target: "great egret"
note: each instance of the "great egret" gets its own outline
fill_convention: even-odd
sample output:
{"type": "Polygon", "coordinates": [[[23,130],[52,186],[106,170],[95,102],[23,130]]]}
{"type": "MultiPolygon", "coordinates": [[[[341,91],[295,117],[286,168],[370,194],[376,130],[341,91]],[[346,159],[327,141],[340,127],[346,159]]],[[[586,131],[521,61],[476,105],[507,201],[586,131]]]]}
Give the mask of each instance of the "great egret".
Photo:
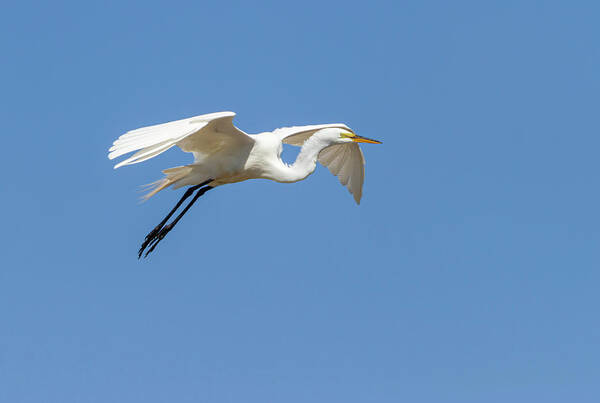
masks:
{"type": "Polygon", "coordinates": [[[145,200],[173,184],[173,189],[190,186],[175,206],[167,215],[146,237],[139,250],[138,257],[147,249],[145,257],[154,250],[157,245],[176,224],[196,201],[205,192],[218,186],[258,178],[268,179],[283,183],[293,183],[304,179],[314,171],[317,160],[328,168],[353,195],[356,203],[360,203],[364,178],[364,158],[358,142],[379,144],[381,142],[356,135],[349,127],[343,124],[328,124],[286,127],[254,135],[247,134],[233,125],[234,112],[218,112],[133,130],[121,135],[109,150],[108,159],[113,159],[134,151],[138,152],[118,164],[114,168],[137,163],[150,159],[176,145],[184,151],[194,153],[194,163],[164,170],[165,177],[151,184],[152,190],[145,196],[145,200]],[[280,157],[284,143],[302,147],[293,165],[285,164],[280,157]],[[166,223],[188,197],[195,193],[194,198],[170,224],[166,223]]]}

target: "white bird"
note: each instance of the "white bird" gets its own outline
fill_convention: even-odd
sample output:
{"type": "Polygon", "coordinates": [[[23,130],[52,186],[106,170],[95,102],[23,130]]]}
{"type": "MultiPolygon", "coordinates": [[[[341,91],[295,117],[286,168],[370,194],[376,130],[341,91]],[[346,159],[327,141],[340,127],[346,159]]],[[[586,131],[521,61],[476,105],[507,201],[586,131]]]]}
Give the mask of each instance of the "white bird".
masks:
{"type": "Polygon", "coordinates": [[[233,125],[234,112],[217,112],[129,131],[118,138],[109,150],[108,159],[113,159],[131,152],[138,151],[128,158],[117,164],[114,168],[137,163],[150,159],[175,146],[194,154],[194,163],[164,170],[165,177],[151,184],[152,188],[145,198],[149,198],[161,190],[171,186],[175,189],[186,186],[190,186],[172,210],[146,237],[139,251],[139,258],[147,247],[146,257],[184,215],[199,197],[209,190],[221,185],[239,182],[249,179],[268,179],[283,183],[293,183],[304,179],[315,170],[317,161],[328,168],[353,195],[356,203],[360,203],[364,178],[364,158],[358,142],[382,144],[378,141],[356,135],[349,127],[343,124],[327,124],[287,127],[252,135],[245,133],[233,125]],[[281,160],[283,143],[302,147],[294,163],[289,165],[281,160]],[[170,224],[166,223],[186,199],[196,191],[194,197],[178,216],[170,224]]]}

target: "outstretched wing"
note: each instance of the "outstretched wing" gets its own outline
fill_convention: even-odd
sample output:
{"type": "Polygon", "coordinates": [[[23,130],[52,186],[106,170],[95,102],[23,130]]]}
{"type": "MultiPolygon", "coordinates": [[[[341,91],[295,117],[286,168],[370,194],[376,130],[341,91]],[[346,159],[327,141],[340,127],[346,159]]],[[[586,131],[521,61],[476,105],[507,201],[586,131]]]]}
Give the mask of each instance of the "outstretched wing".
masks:
{"type": "MultiPolygon", "coordinates": [[[[338,177],[342,185],[346,186],[349,191],[353,196],[357,204],[360,204],[362,193],[362,188],[364,181],[364,170],[365,160],[359,145],[355,143],[345,143],[330,146],[321,151],[318,157],[318,161],[329,169],[332,174],[338,177]]],[[[300,146],[311,136],[319,130],[327,128],[340,128],[353,132],[350,128],[343,124],[325,124],[321,125],[299,126],[276,129],[273,134],[279,135],[283,143],[300,146]]]]}
{"type": "Polygon", "coordinates": [[[137,150],[137,152],[123,161],[115,165],[115,169],[121,166],[138,163],[154,157],[176,145],[186,152],[203,153],[208,153],[220,148],[227,147],[246,146],[254,141],[251,137],[233,125],[234,112],[217,112],[152,126],[145,127],[129,131],[118,138],[109,150],[109,160],[137,150]]]}
{"type": "Polygon", "coordinates": [[[364,182],[365,162],[363,154],[358,144],[354,143],[345,143],[330,146],[321,151],[318,157],[318,161],[323,165],[326,166],[333,175],[337,176],[341,184],[345,186],[353,196],[357,204],[359,204],[362,196],[362,187],[364,182]]]}

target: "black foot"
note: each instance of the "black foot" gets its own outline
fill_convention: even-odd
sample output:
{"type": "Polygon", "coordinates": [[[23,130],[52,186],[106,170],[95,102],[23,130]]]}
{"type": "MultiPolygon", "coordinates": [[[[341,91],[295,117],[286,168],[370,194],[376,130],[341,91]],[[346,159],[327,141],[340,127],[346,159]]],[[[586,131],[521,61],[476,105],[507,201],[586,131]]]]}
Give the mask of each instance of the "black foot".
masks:
{"type": "Polygon", "coordinates": [[[140,249],[138,254],[138,258],[141,258],[142,254],[143,254],[145,249],[149,247],[144,256],[145,257],[155,249],[158,244],[168,233],[172,229],[174,225],[172,224],[167,224],[160,228],[155,228],[146,238],[140,249]]]}
{"type": "Polygon", "coordinates": [[[145,237],[144,241],[141,246],[138,253],[138,260],[142,255],[144,251],[148,246],[156,237],[161,229],[163,228],[163,224],[161,223],[156,227],[145,237]]]}

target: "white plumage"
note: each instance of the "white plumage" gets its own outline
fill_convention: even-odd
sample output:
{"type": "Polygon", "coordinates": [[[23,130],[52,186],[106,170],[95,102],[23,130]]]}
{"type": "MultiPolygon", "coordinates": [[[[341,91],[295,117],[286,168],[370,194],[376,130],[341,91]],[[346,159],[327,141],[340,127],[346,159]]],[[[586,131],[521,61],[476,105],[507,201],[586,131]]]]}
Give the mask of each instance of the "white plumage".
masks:
{"type": "Polygon", "coordinates": [[[115,169],[122,166],[134,164],[148,160],[175,146],[194,154],[194,162],[188,165],[167,169],[164,178],[156,182],[146,197],[150,197],[166,187],[196,186],[199,193],[171,225],[165,225],[167,220],[191,193],[187,192],[177,206],[155,230],[149,234],[141,250],[153,242],[148,254],[202,193],[217,186],[257,178],[268,179],[284,183],[296,182],[305,178],[314,171],[317,161],[327,167],[353,195],[356,202],[360,203],[364,178],[364,158],[358,142],[380,143],[357,135],[345,124],[330,124],[286,127],[254,135],[247,134],[233,125],[234,112],[218,112],[132,130],[119,137],[110,148],[108,158],[113,159],[135,151],[133,155],[115,165],[115,169]],[[280,159],[283,143],[302,147],[295,162],[290,166],[280,159]]]}

